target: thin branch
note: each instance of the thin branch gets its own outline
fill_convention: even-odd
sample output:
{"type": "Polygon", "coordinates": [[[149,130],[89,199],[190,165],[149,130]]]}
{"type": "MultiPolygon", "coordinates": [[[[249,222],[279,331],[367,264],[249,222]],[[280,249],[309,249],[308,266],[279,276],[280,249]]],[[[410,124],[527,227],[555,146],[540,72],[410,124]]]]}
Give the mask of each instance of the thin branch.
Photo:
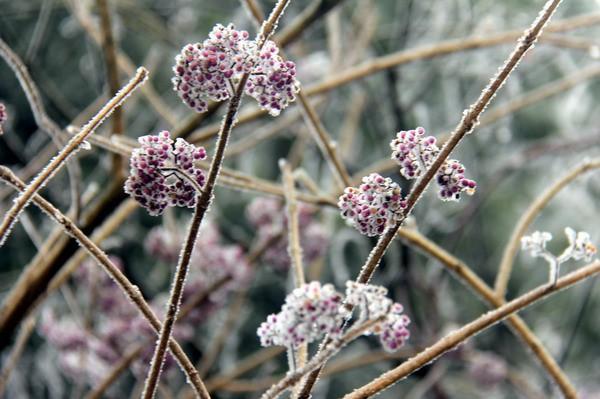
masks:
{"type": "MultiPolygon", "coordinates": [[[[476,275],[470,267],[460,260],[450,254],[442,248],[416,231],[405,229],[400,229],[398,235],[402,240],[406,241],[436,259],[456,277],[489,305],[496,308],[501,306],[505,303],[504,299],[497,296],[492,288],[476,275]]],[[[512,330],[531,351],[561,391],[565,398],[576,398],[576,390],[560,366],[519,315],[510,315],[507,321],[512,330]]]]}
{"type": "Polygon", "coordinates": [[[600,272],[600,261],[596,261],[559,279],[556,285],[545,284],[515,299],[492,311],[486,313],[469,323],[447,335],[417,355],[365,385],[344,396],[345,399],[351,399],[368,398],[382,391],[426,365],[432,362],[445,353],[477,334],[499,322],[508,316],[527,307],[548,296],[582,281],[600,272]]]}
{"type": "MultiPolygon", "coordinates": [[[[58,223],[65,232],[77,241],[100,266],[108,273],[147,320],[157,334],[161,328],[161,324],[154,312],[143,297],[138,287],[132,284],[117,266],[113,264],[109,257],[68,218],[50,203],[38,194],[33,194],[32,202],[58,223]]],[[[200,398],[210,398],[203,383],[193,365],[183,350],[175,340],[171,338],[169,344],[170,349],[188,378],[188,382],[192,385],[200,398]]],[[[9,168],[0,165],[0,178],[14,187],[20,192],[24,192],[27,188],[25,184],[13,174],[9,168]]]]}
{"type": "MultiPolygon", "coordinates": [[[[115,42],[112,31],[111,17],[108,2],[110,0],[96,0],[96,4],[100,15],[100,27],[102,39],[102,51],[104,56],[105,66],[109,92],[109,97],[115,96],[120,87],[117,60],[117,54],[115,42]]],[[[119,135],[123,134],[124,128],[123,113],[121,108],[117,108],[114,112],[112,118],[112,127],[113,133],[119,135]]],[[[113,162],[112,169],[114,174],[122,174],[123,158],[117,155],[113,155],[113,162]]]]}
{"type": "MultiPolygon", "coordinates": [[[[64,145],[61,135],[62,130],[48,115],[45,109],[40,92],[30,75],[24,63],[14,51],[0,38],[0,56],[4,59],[15,74],[24,92],[29,103],[36,123],[40,128],[48,133],[56,148],[60,150],[64,145]]],[[[80,212],[80,194],[81,170],[77,161],[74,159],[67,163],[67,170],[69,178],[72,212],[74,217],[78,220],[80,212]]],[[[4,239],[0,228],[0,246],[2,246],[4,239]]]]}
{"type": "MultiPolygon", "coordinates": [[[[229,102],[227,111],[222,123],[214,154],[203,191],[197,195],[196,204],[193,218],[188,233],[187,238],[182,248],[174,278],[173,285],[167,307],[167,311],[153,357],[142,397],[146,399],[154,398],[162,369],[167,347],[178,313],[188,268],[200,226],[204,217],[210,206],[213,196],[213,191],[223,163],[228,140],[236,120],[237,113],[245,86],[250,74],[246,72],[240,80],[232,97],[229,102]]],[[[290,0],[279,0],[274,7],[268,19],[264,21],[256,39],[258,50],[262,48],[277,25],[280,18],[288,4],[290,0]]],[[[210,397],[206,390],[201,397],[206,398],[210,397]]]]}
{"type": "Polygon", "coordinates": [[[579,176],[588,171],[600,168],[600,159],[595,159],[591,160],[587,160],[578,165],[555,182],[537,197],[520,218],[512,232],[508,242],[504,250],[494,285],[496,294],[501,298],[505,297],[507,286],[512,270],[513,262],[520,245],[520,240],[536,217],[552,198],[558,194],[562,189],[579,176]]]}
{"type": "Polygon", "coordinates": [[[302,258],[302,250],[300,240],[300,230],[298,216],[298,207],[295,192],[295,184],[291,169],[285,160],[280,160],[279,166],[282,172],[283,186],[285,194],[287,222],[288,226],[288,254],[291,260],[292,268],[294,272],[295,282],[295,287],[297,288],[305,284],[304,268],[302,258]]]}
{"type": "Polygon", "coordinates": [[[142,67],[138,69],[134,78],[93,117],[83,128],[78,134],[72,137],[69,141],[41,172],[30,182],[25,191],[20,194],[15,200],[12,207],[5,216],[0,227],[0,246],[3,245],[18,217],[21,211],[35,194],[64,164],[68,157],[78,150],[84,141],[112,112],[116,108],[121,105],[126,98],[147,79],[147,71],[142,67]]]}
{"type": "MultiPolygon", "coordinates": [[[[517,45],[503,65],[482,92],[476,102],[463,112],[463,117],[431,165],[415,184],[407,197],[404,217],[399,220],[395,225],[385,230],[370,253],[356,280],[359,283],[365,284],[369,282],[385,252],[396,235],[398,231],[437,172],[452,151],[467,134],[471,133],[478,123],[480,117],[497,92],[503,85],[510,74],[516,67],[525,54],[534,44],[545,26],[562,0],[548,0],[531,27],[527,29],[519,40],[517,45]]],[[[321,368],[314,371],[308,376],[303,388],[303,394],[299,398],[306,399],[310,396],[312,388],[318,379],[321,368]]]]}
{"type": "Polygon", "coordinates": [[[100,399],[108,388],[117,380],[121,373],[128,369],[135,359],[143,352],[144,346],[142,345],[136,345],[128,351],[117,363],[110,372],[99,384],[95,386],[93,390],[86,395],[84,399],[100,399]]]}

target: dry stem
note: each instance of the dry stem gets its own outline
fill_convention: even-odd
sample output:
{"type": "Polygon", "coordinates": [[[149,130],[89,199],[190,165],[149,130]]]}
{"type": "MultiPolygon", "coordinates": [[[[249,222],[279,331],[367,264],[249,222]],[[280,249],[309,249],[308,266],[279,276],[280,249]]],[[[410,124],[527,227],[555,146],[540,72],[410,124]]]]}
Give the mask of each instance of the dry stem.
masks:
{"type": "Polygon", "coordinates": [[[143,67],[138,69],[136,76],[92,118],[77,135],[73,136],[61,151],[50,162],[42,171],[39,175],[34,178],[23,192],[18,196],[10,210],[6,214],[0,226],[0,246],[4,243],[20,213],[34,195],[64,164],[68,157],[75,152],[84,141],[112,112],[116,108],[121,105],[126,98],[147,79],[147,72],[143,67]]]}
{"type": "MultiPolygon", "coordinates": [[[[118,267],[114,265],[105,253],[73,223],[73,221],[63,214],[49,202],[38,194],[34,194],[32,201],[59,224],[65,232],[76,240],[89,254],[97,263],[101,265],[138,309],[158,334],[161,328],[161,323],[142,295],[138,287],[133,285],[121,271],[118,267]]],[[[174,356],[187,376],[189,383],[193,385],[198,395],[202,398],[209,398],[208,392],[193,365],[183,350],[174,339],[170,339],[169,346],[174,356]]],[[[0,178],[22,192],[28,187],[19,179],[6,167],[0,165],[0,178]]]]}
{"type": "Polygon", "coordinates": [[[495,283],[495,289],[496,295],[500,298],[504,298],[512,269],[514,258],[519,248],[520,240],[533,221],[550,200],[562,189],[579,176],[588,171],[600,168],[600,159],[594,159],[592,160],[587,160],[578,165],[559,179],[538,196],[523,214],[515,226],[503,253],[496,278],[495,283]]]}
{"type": "Polygon", "coordinates": [[[449,334],[441,339],[436,343],[394,369],[389,371],[367,384],[344,396],[345,399],[368,398],[380,392],[424,366],[430,363],[442,355],[468,339],[497,323],[513,313],[517,312],[550,295],[577,283],[600,272],[600,261],[596,261],[559,279],[556,285],[545,284],[503,305],[495,310],[489,312],[449,334]]]}

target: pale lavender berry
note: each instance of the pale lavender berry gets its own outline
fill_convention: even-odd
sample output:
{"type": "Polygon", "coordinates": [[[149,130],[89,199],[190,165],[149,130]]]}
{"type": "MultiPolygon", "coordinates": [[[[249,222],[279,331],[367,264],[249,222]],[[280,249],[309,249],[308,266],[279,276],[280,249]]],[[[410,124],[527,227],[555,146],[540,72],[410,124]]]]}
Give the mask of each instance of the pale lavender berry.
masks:
{"type": "Polygon", "coordinates": [[[369,236],[374,236],[382,234],[385,228],[395,225],[403,216],[403,210],[406,205],[401,195],[401,188],[389,178],[385,178],[376,173],[362,178],[363,183],[357,188],[351,187],[347,187],[339,199],[338,206],[340,208],[342,217],[346,219],[347,223],[355,227],[362,234],[369,236]]]}
{"type": "Polygon", "coordinates": [[[451,159],[445,161],[436,174],[436,181],[439,187],[439,197],[444,201],[458,201],[462,192],[471,195],[475,192],[476,186],[476,181],[468,179],[464,176],[465,168],[458,160],[451,159]]]}
{"type": "Polygon", "coordinates": [[[247,31],[237,31],[232,23],[227,26],[217,24],[203,43],[189,44],[184,47],[180,54],[176,56],[176,63],[173,69],[175,75],[172,80],[174,89],[186,105],[198,112],[205,112],[207,108],[207,100],[222,101],[229,99],[232,94],[234,86],[244,73],[250,73],[255,62],[256,56],[256,44],[248,39],[249,35],[247,31]]]}
{"type": "Polygon", "coordinates": [[[318,282],[314,281],[293,290],[287,297],[281,311],[277,314],[272,314],[262,323],[257,332],[263,346],[277,345],[295,349],[301,344],[313,342],[328,334],[335,336],[340,335],[343,316],[339,309],[342,302],[342,297],[331,284],[322,285],[318,282]]]}
{"type": "MultiPolygon", "coordinates": [[[[265,197],[257,197],[246,207],[246,213],[250,222],[255,228],[259,242],[267,242],[280,235],[280,238],[266,249],[262,257],[269,265],[278,270],[284,271],[288,270],[291,262],[287,249],[288,243],[287,235],[283,234],[287,229],[287,216],[284,204],[280,199],[265,197]]],[[[300,236],[300,242],[302,249],[303,260],[309,264],[324,256],[329,244],[329,237],[323,226],[315,219],[316,209],[304,204],[299,204],[298,213],[300,236]]]]}
{"type": "Polygon", "coordinates": [[[6,108],[4,104],[2,103],[0,103],[0,134],[4,133],[3,132],[2,124],[6,122],[7,118],[6,108]]]}
{"type": "Polygon", "coordinates": [[[435,137],[431,136],[425,136],[425,128],[419,127],[413,130],[403,131],[398,132],[396,139],[392,140],[390,144],[392,151],[392,159],[396,161],[401,167],[400,172],[406,179],[416,179],[430,167],[439,152],[439,148],[437,147],[435,137]]]}
{"type": "Polygon", "coordinates": [[[410,333],[407,327],[410,323],[409,316],[402,314],[403,310],[402,304],[394,303],[391,308],[389,313],[385,319],[379,324],[379,337],[382,347],[389,352],[393,352],[401,348],[410,337],[410,333]]]}
{"type": "Polygon", "coordinates": [[[245,87],[245,91],[247,95],[251,96],[257,100],[261,108],[269,112],[271,116],[276,116],[292,102],[295,100],[295,96],[299,89],[299,83],[296,78],[296,67],[293,62],[283,60],[279,54],[279,50],[276,44],[271,41],[267,41],[259,53],[258,60],[249,79],[245,87]]]}
{"type": "Polygon", "coordinates": [[[153,215],[160,215],[167,206],[195,207],[197,193],[193,185],[184,177],[177,172],[164,170],[168,168],[177,168],[181,170],[201,187],[205,184],[204,172],[195,163],[206,158],[206,150],[202,147],[195,147],[179,137],[175,142],[171,139],[169,131],[163,131],[156,135],[141,136],[138,140],[142,147],[133,150],[130,162],[130,174],[125,184],[125,192],[129,194],[153,215]]]}

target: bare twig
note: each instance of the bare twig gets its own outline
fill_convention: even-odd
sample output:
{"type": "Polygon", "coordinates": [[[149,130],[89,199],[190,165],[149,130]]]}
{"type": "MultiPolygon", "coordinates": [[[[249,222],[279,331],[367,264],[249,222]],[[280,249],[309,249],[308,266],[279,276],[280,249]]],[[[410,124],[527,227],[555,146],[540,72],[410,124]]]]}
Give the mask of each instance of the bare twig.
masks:
{"type": "Polygon", "coordinates": [[[69,141],[42,171],[41,173],[32,180],[25,191],[15,200],[13,205],[4,218],[0,227],[0,246],[4,243],[19,215],[21,211],[40,188],[59,170],[70,155],[77,151],[86,138],[111,114],[114,109],[121,105],[126,98],[147,79],[147,71],[143,68],[139,68],[135,77],[92,118],[77,135],[73,136],[69,141]]]}
{"type": "Polygon", "coordinates": [[[135,359],[142,353],[144,346],[142,345],[136,345],[128,351],[117,363],[110,372],[99,384],[95,386],[93,390],[86,395],[84,399],[100,399],[106,390],[115,382],[122,372],[128,369],[135,359]]]}
{"type": "Polygon", "coordinates": [[[537,197],[534,201],[523,214],[515,226],[503,253],[496,278],[495,283],[495,291],[499,298],[505,297],[506,290],[512,269],[513,261],[520,244],[520,240],[535,218],[552,198],[562,189],[579,176],[588,171],[600,168],[600,159],[595,159],[591,160],[587,160],[578,165],[559,179],[537,197]]]}
{"type": "MultiPolygon", "coordinates": [[[[101,267],[108,273],[147,320],[157,333],[161,330],[161,323],[142,295],[138,287],[132,284],[117,266],[113,264],[109,257],[66,216],[38,194],[33,194],[32,201],[58,223],[65,232],[76,240],[101,267]]],[[[201,397],[209,398],[208,394],[204,385],[193,365],[183,350],[175,340],[171,338],[169,344],[170,349],[188,378],[188,382],[192,384],[197,394],[201,397]]],[[[27,189],[26,185],[6,167],[0,165],[0,178],[22,192],[27,189]]]]}
{"type": "Polygon", "coordinates": [[[389,371],[367,384],[346,395],[344,399],[368,398],[380,392],[419,369],[468,339],[497,323],[508,316],[548,296],[573,285],[600,272],[600,261],[596,261],[559,279],[556,285],[545,284],[515,299],[492,311],[486,313],[473,321],[454,331],[415,356],[394,369],[389,371]]]}
{"type": "MultiPolygon", "coordinates": [[[[562,0],[548,0],[531,27],[527,29],[519,40],[516,47],[500,69],[481,93],[477,101],[464,111],[462,119],[451,135],[432,164],[419,179],[413,187],[406,200],[405,216],[393,226],[385,230],[370,253],[356,280],[360,283],[368,283],[384,254],[400,228],[435,175],[452,151],[467,134],[471,133],[479,121],[480,116],[489,104],[497,92],[503,85],[510,74],[516,67],[525,54],[534,44],[561,1],[562,0]]],[[[321,369],[319,367],[308,376],[300,399],[307,399],[318,378],[321,369]]]]}

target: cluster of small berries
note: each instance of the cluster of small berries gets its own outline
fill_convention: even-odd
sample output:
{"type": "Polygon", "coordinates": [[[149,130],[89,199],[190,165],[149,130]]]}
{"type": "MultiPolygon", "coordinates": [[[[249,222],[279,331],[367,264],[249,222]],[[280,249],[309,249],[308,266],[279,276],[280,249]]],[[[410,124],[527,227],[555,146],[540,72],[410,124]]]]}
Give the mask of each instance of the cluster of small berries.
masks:
{"type": "Polygon", "coordinates": [[[347,285],[345,305],[342,305],[342,295],[337,292],[331,284],[322,285],[317,282],[312,282],[296,289],[286,297],[285,303],[279,313],[268,316],[267,321],[262,323],[257,332],[263,346],[279,345],[291,348],[295,348],[304,343],[309,343],[319,339],[328,333],[332,339],[340,335],[343,320],[351,316],[347,307],[348,304],[358,311],[359,315],[355,325],[360,325],[365,322],[381,319],[364,334],[378,334],[381,343],[385,350],[394,351],[400,348],[409,337],[408,325],[410,320],[403,312],[402,304],[394,303],[386,297],[387,291],[384,287],[348,282],[347,285]]]}
{"type": "Polygon", "coordinates": [[[541,257],[553,259],[560,264],[570,259],[579,260],[591,261],[594,256],[597,252],[597,247],[592,243],[589,233],[582,231],[578,232],[567,226],[564,231],[568,241],[568,247],[557,257],[546,250],[546,243],[552,239],[552,234],[548,232],[544,232],[536,231],[529,236],[525,236],[521,238],[522,249],[529,252],[532,257],[541,257]]]}
{"type": "Polygon", "coordinates": [[[197,190],[188,179],[192,179],[201,188],[205,182],[205,174],[195,163],[206,158],[206,150],[202,147],[197,147],[178,137],[175,142],[171,139],[169,131],[163,131],[158,134],[143,136],[138,139],[141,147],[133,150],[130,161],[130,174],[125,184],[125,192],[129,194],[154,216],[162,214],[166,206],[179,206],[194,207],[196,202],[197,190]]]}
{"type": "Polygon", "coordinates": [[[198,112],[206,112],[208,104],[206,100],[223,101],[231,97],[236,86],[244,74],[250,74],[244,92],[258,101],[260,107],[268,111],[271,115],[276,116],[295,98],[295,94],[299,89],[299,84],[296,78],[296,70],[293,62],[283,60],[275,43],[267,40],[262,49],[258,49],[255,41],[249,39],[249,32],[236,30],[233,24],[226,26],[217,24],[203,43],[187,44],[176,58],[176,63],[174,67],[173,87],[185,104],[198,112]]]}
{"type": "MultiPolygon", "coordinates": [[[[246,209],[247,218],[255,228],[259,242],[269,242],[279,236],[276,242],[272,242],[262,255],[262,259],[277,270],[285,271],[289,269],[291,261],[287,249],[288,244],[287,225],[287,217],[284,207],[284,203],[279,199],[267,197],[257,197],[250,203],[246,209]]],[[[315,219],[316,208],[300,203],[298,209],[299,228],[303,259],[309,264],[322,257],[326,252],[329,242],[328,235],[323,225],[315,219]]]]}
{"type": "MultiPolygon", "coordinates": [[[[362,233],[368,236],[382,235],[386,228],[394,225],[405,217],[403,210],[406,206],[406,201],[402,198],[400,187],[389,178],[385,178],[376,173],[363,177],[363,182],[358,188],[352,187],[347,187],[339,199],[338,206],[344,219],[362,233]]],[[[440,151],[433,136],[425,136],[425,128],[419,127],[414,130],[398,132],[396,138],[391,141],[392,157],[401,167],[400,172],[406,179],[417,179],[431,167],[440,151]]],[[[465,168],[459,161],[452,159],[447,159],[437,171],[435,180],[439,187],[438,192],[440,199],[458,201],[462,192],[472,195],[476,187],[475,181],[468,179],[464,176],[465,168]]]]}
{"type": "Polygon", "coordinates": [[[407,326],[411,323],[409,317],[403,313],[403,306],[399,303],[393,303],[387,296],[388,291],[385,287],[358,283],[349,281],[346,285],[346,303],[351,305],[359,311],[358,323],[370,320],[383,319],[372,328],[370,332],[379,336],[382,347],[389,352],[393,352],[403,346],[410,336],[407,326]]]}
{"type": "Polygon", "coordinates": [[[362,178],[362,183],[359,188],[351,187],[347,187],[339,198],[338,207],[340,208],[342,217],[362,233],[368,236],[373,236],[382,234],[386,227],[392,226],[403,217],[403,210],[405,203],[401,195],[401,188],[389,178],[385,178],[376,173],[374,173],[368,176],[362,178]]]}
{"type": "Polygon", "coordinates": [[[341,330],[343,318],[339,310],[343,298],[330,283],[322,286],[319,282],[314,281],[293,290],[286,298],[281,311],[277,314],[268,315],[267,321],[262,323],[257,332],[263,346],[277,345],[295,349],[302,344],[312,342],[321,338],[326,334],[337,335],[341,330]]]}
{"type": "MultiPolygon", "coordinates": [[[[436,139],[432,136],[426,136],[425,128],[419,127],[414,130],[404,131],[398,132],[396,139],[392,140],[390,144],[392,151],[392,159],[396,161],[401,167],[400,172],[406,179],[417,179],[432,165],[440,150],[436,144],[436,139]]],[[[462,192],[471,195],[475,192],[476,185],[475,181],[466,178],[464,175],[465,168],[458,160],[448,159],[442,165],[437,172],[436,181],[439,187],[439,196],[443,201],[451,200],[458,201],[462,192]]]]}

